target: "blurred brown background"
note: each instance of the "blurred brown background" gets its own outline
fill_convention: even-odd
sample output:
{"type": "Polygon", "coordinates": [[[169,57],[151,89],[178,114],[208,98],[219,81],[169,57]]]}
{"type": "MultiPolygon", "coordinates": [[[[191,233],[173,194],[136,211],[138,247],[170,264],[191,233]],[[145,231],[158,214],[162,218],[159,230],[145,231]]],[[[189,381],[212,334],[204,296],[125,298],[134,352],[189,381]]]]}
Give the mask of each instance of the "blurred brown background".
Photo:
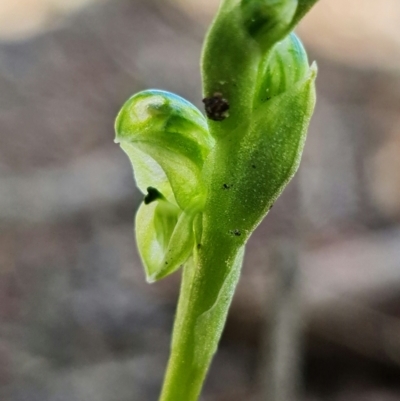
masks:
{"type": "MultiPolygon", "coordinates": [[[[179,273],[154,285],[146,285],[134,243],[132,219],[141,196],[135,188],[128,159],[113,142],[113,120],[122,103],[135,91],[151,87],[174,91],[201,107],[199,59],[204,33],[217,7],[218,0],[0,0],[0,399],[6,401],[156,401],[166,363],[179,282],[179,273]]],[[[400,401],[400,32],[400,2],[396,0],[321,0],[297,30],[319,67],[318,102],[300,172],[250,241],[242,277],[218,353],[205,386],[203,401],[272,400],[263,389],[270,376],[272,331],[279,326],[283,330],[277,339],[290,338],[285,345],[287,366],[299,366],[290,374],[297,383],[296,398],[307,401],[400,401]],[[290,297],[279,299],[280,273],[287,263],[282,255],[293,255],[292,264],[299,266],[297,284],[291,287],[290,297]],[[290,316],[278,321],[287,302],[290,316]]]]}

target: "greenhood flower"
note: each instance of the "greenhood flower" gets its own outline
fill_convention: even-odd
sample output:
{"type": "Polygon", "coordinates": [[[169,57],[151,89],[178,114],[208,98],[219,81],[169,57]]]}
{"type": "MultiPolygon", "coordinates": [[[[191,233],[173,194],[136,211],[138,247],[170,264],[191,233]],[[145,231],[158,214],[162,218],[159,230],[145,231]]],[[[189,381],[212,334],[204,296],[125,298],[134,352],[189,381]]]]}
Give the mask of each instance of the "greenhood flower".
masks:
{"type": "Polygon", "coordinates": [[[123,106],[116,120],[116,139],[132,162],[136,183],[145,197],[136,216],[136,240],[149,282],[156,281],[176,271],[181,265],[185,265],[181,295],[176,319],[171,356],[161,401],[196,400],[220,335],[238,278],[245,245],[251,234],[264,217],[298,168],[310,119],[314,108],[316,65],[310,67],[303,45],[291,30],[316,0],[224,0],[205,41],[202,58],[204,116],[195,106],[178,96],[160,90],[147,90],[134,95],[123,106]]]}
{"type": "Polygon", "coordinates": [[[127,101],[118,116],[115,125],[117,134],[116,139],[131,160],[139,189],[146,195],[136,217],[136,233],[139,250],[146,272],[148,281],[153,281],[173,272],[188,259],[194,245],[193,221],[196,215],[205,205],[207,189],[202,174],[204,162],[212,148],[214,141],[209,134],[204,116],[191,104],[178,96],[158,90],[148,90],[135,95],[127,101]]]}

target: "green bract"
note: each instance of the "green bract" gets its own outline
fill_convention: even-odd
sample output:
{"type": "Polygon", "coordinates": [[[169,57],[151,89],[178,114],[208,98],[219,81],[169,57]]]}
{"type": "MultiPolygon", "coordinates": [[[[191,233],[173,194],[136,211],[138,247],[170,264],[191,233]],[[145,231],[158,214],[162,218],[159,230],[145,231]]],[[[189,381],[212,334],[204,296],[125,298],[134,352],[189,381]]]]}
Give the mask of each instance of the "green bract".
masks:
{"type": "Polygon", "coordinates": [[[163,401],[187,401],[196,400],[212,357],[216,349],[239,275],[245,243],[294,174],[298,167],[315,101],[315,65],[309,67],[306,53],[298,38],[290,31],[316,0],[224,0],[205,42],[202,60],[205,116],[191,104],[178,96],[159,90],[149,90],[136,94],[125,103],[116,120],[116,140],[131,159],[137,184],[145,196],[136,217],[136,240],[149,282],[161,279],[184,265],[183,281],[173,337],[171,356],[161,397],[163,401]]]}

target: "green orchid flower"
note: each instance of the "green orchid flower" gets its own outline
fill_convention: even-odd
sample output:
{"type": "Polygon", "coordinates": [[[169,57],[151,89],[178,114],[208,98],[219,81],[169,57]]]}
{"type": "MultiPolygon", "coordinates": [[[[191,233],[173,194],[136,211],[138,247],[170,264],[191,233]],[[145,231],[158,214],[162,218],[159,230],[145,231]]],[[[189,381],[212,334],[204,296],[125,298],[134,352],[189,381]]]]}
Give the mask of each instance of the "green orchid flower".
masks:
{"type": "Polygon", "coordinates": [[[207,371],[217,347],[240,272],[246,242],[295,173],[299,165],[309,123],[315,104],[316,65],[310,67],[303,45],[291,30],[317,0],[224,0],[205,41],[202,62],[205,116],[194,106],[177,95],[158,90],[143,91],[130,98],[121,109],[116,121],[116,140],[131,160],[137,185],[144,195],[144,200],[136,215],[135,228],[137,243],[148,281],[154,282],[184,266],[181,291],[175,323],[170,359],[160,401],[197,401],[207,371]]]}
{"type": "Polygon", "coordinates": [[[138,246],[149,283],[157,280],[173,272],[185,262],[192,252],[195,238],[193,227],[195,217],[204,207],[206,200],[206,182],[202,176],[204,163],[214,145],[214,141],[208,131],[206,119],[193,105],[178,96],[158,90],[149,90],[137,94],[128,100],[117,117],[116,126],[116,140],[129,157],[133,165],[136,181],[140,189],[146,196],[137,214],[136,221],[136,234],[138,246]]]}

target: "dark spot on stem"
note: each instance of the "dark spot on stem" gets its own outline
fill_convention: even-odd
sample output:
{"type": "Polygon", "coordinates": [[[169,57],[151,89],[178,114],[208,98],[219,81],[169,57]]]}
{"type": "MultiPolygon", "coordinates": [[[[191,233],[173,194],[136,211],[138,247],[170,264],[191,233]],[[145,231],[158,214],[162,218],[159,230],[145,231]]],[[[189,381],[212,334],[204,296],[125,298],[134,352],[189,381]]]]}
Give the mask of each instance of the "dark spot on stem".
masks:
{"type": "Polygon", "coordinates": [[[221,121],[225,119],[229,116],[228,111],[230,106],[227,99],[223,98],[223,94],[219,92],[215,92],[211,97],[206,97],[202,100],[204,104],[207,117],[212,120],[217,121],[221,121]]]}
{"type": "Polygon", "coordinates": [[[223,185],[223,189],[227,190],[230,189],[232,185],[224,184],[223,185]]]}
{"type": "Polygon", "coordinates": [[[256,169],[256,165],[254,163],[252,166],[253,169],[256,169]]]}
{"type": "Polygon", "coordinates": [[[237,229],[233,230],[231,230],[230,233],[231,234],[235,236],[241,236],[241,231],[237,229]]]}
{"type": "Polygon", "coordinates": [[[198,250],[201,249],[202,245],[199,243],[198,245],[197,243],[197,248],[198,250]]]}

